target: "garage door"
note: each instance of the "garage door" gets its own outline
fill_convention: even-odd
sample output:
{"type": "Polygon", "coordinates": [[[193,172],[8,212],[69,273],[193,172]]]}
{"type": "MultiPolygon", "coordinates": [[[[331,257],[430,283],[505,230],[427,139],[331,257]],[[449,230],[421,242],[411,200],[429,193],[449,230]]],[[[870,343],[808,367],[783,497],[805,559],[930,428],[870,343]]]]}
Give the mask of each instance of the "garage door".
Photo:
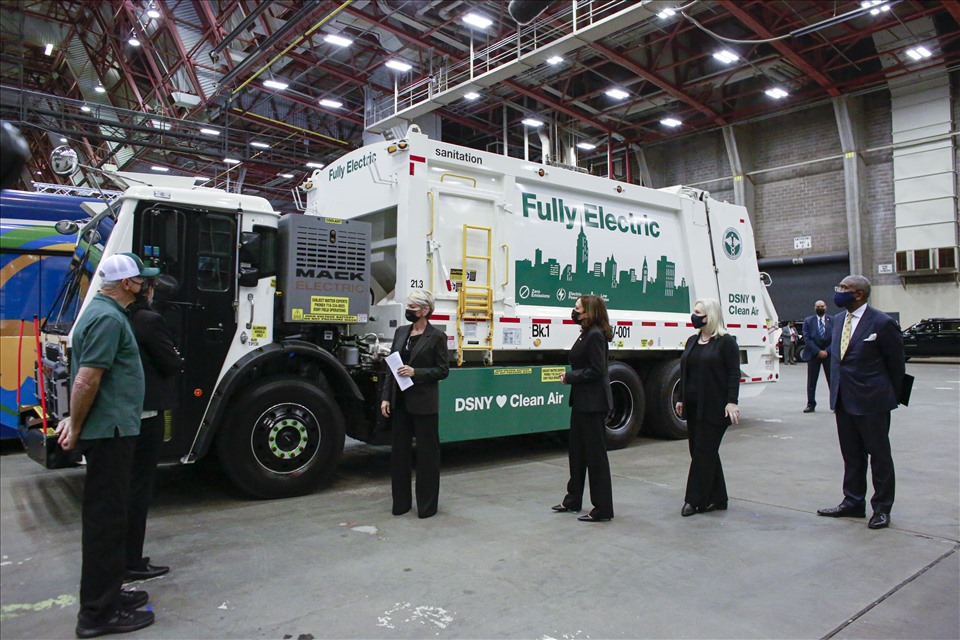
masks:
{"type": "Polygon", "coordinates": [[[760,259],[759,264],[760,270],[769,274],[773,280],[768,290],[781,321],[792,320],[800,321],[814,312],[814,304],[819,298],[827,302],[828,312],[832,314],[839,311],[833,303],[834,286],[849,274],[848,254],[832,254],[828,256],[816,256],[804,259],[804,264],[794,264],[791,259],[760,259]]]}

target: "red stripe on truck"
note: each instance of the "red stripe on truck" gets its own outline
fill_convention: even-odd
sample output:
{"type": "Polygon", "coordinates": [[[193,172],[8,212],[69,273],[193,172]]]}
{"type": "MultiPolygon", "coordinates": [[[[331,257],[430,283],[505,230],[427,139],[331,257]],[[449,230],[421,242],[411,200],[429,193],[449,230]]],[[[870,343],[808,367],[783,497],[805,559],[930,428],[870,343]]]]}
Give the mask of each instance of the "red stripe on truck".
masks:
{"type": "Polygon", "coordinates": [[[549,319],[544,319],[534,318],[532,319],[531,320],[532,324],[550,324],[552,321],[549,319]]]}
{"type": "Polygon", "coordinates": [[[501,323],[520,323],[520,318],[512,317],[502,317],[500,320],[501,323]]]}

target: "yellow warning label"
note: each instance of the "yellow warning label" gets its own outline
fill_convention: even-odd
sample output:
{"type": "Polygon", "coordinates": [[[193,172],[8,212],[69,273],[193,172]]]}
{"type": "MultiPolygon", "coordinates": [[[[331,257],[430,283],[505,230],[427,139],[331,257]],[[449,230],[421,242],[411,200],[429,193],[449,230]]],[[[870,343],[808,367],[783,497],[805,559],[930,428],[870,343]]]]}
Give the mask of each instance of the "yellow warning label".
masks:
{"type": "Polygon", "coordinates": [[[560,376],[566,371],[565,367],[543,367],[541,370],[541,382],[560,382],[560,376]]]}
{"type": "Polygon", "coordinates": [[[292,316],[294,321],[317,322],[357,322],[359,318],[355,315],[350,315],[349,304],[349,298],[317,296],[311,296],[310,311],[305,313],[302,309],[293,309],[292,316]]]}
{"type": "Polygon", "coordinates": [[[266,326],[253,325],[252,330],[252,337],[254,340],[265,339],[267,336],[267,330],[266,326]]]}
{"type": "Polygon", "coordinates": [[[303,319],[303,309],[297,308],[292,308],[292,321],[298,321],[303,319]]]}
{"type": "Polygon", "coordinates": [[[499,368],[494,370],[494,376],[507,375],[528,375],[532,373],[532,368],[499,368]]]}
{"type": "Polygon", "coordinates": [[[325,218],[325,222],[331,224],[341,224],[343,223],[342,219],[330,218],[325,218]]]}

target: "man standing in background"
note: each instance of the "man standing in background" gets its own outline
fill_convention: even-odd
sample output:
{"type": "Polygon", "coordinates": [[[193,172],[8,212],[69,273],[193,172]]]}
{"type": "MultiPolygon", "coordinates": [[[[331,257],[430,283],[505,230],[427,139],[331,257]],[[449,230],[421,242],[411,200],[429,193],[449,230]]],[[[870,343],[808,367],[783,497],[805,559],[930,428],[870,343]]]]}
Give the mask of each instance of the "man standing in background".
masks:
{"type": "Polygon", "coordinates": [[[826,314],[826,304],[822,299],[815,302],[815,315],[808,316],[803,320],[802,332],[805,341],[803,350],[801,354],[801,360],[807,362],[807,404],[803,413],[810,413],[815,411],[816,403],[816,391],[821,367],[829,387],[830,379],[830,367],[829,352],[832,339],[833,317],[826,314]]]}

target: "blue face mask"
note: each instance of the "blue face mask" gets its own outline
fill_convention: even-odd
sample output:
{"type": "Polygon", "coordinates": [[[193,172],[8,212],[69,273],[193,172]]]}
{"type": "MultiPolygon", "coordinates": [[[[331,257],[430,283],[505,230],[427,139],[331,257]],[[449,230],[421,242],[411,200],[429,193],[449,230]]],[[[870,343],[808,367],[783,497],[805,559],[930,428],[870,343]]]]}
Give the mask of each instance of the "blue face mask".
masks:
{"type": "Polygon", "coordinates": [[[695,329],[699,329],[705,326],[707,321],[707,317],[699,315],[695,313],[691,315],[691,322],[695,329]]]}
{"type": "Polygon", "coordinates": [[[836,292],[834,296],[834,302],[838,307],[846,309],[849,306],[855,302],[855,291],[843,291],[841,292],[836,292]]]}

